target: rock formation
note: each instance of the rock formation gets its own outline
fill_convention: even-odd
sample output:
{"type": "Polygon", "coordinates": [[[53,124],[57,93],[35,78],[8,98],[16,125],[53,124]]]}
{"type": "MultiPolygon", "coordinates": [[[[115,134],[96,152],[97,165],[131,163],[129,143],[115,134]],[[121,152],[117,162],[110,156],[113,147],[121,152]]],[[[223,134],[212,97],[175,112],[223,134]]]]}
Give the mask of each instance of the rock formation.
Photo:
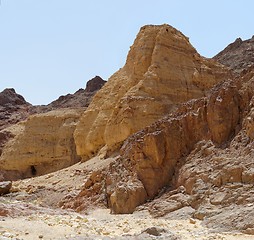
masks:
{"type": "Polygon", "coordinates": [[[76,150],[73,137],[73,132],[83,109],[66,109],[64,110],[56,110],[41,114],[31,115],[26,121],[10,127],[8,130],[14,137],[4,145],[0,159],[0,168],[6,179],[30,177],[58,170],[76,163],[79,159],[76,154],[76,150]]]}
{"type": "Polygon", "coordinates": [[[254,66],[254,35],[252,38],[244,41],[240,38],[237,38],[234,42],[230,44],[222,51],[215,56],[214,59],[223,64],[229,67],[236,72],[241,73],[242,71],[246,71],[249,68],[254,66]]]}
{"type": "Polygon", "coordinates": [[[61,108],[87,108],[90,103],[92,99],[96,92],[102,88],[102,86],[107,82],[98,76],[95,76],[95,77],[88,81],[85,89],[80,89],[73,94],[68,94],[64,96],[61,96],[56,100],[45,106],[36,106],[36,112],[44,112],[61,108]]]}
{"type": "Polygon", "coordinates": [[[2,129],[0,132],[0,175],[0,179],[14,179],[35,176],[58,170],[76,163],[79,159],[76,153],[76,149],[73,137],[73,133],[80,116],[91,100],[93,96],[106,82],[97,76],[86,83],[88,84],[86,90],[81,89],[74,94],[69,94],[60,98],[46,106],[33,106],[25,101],[23,97],[15,93],[14,89],[7,89],[0,93],[1,108],[3,117],[2,124],[2,129]],[[26,121],[15,125],[14,124],[26,119],[26,121]]]}
{"type": "Polygon", "coordinates": [[[112,213],[132,213],[138,205],[145,203],[141,209],[148,209],[153,216],[162,217],[182,208],[191,208],[193,217],[203,220],[210,227],[225,230],[238,230],[248,234],[254,234],[254,200],[253,196],[254,170],[253,152],[254,128],[253,116],[254,70],[244,76],[217,84],[206,97],[190,101],[181,105],[172,113],[160,120],[127,138],[121,150],[120,156],[110,163],[108,167],[99,172],[90,174],[96,181],[87,180],[83,187],[82,193],[71,200],[73,206],[92,196],[94,201],[104,195],[106,205],[111,208],[112,213]],[[241,219],[239,222],[234,219],[241,219]]]}
{"type": "MultiPolygon", "coordinates": [[[[125,66],[113,75],[110,79],[94,97],[86,111],[82,108],[60,109],[31,116],[25,121],[0,131],[0,179],[11,179],[37,176],[66,167],[78,162],[81,158],[87,160],[52,174],[14,182],[11,191],[12,196],[25,199],[29,202],[35,199],[51,207],[71,208],[80,213],[90,207],[109,207],[112,213],[130,213],[141,210],[148,210],[152,216],[159,218],[175,218],[176,212],[182,214],[187,210],[192,225],[199,219],[208,227],[229,231],[236,230],[248,234],[254,234],[254,199],[253,195],[254,173],[253,147],[254,135],[254,69],[251,58],[254,50],[248,52],[248,59],[238,55],[245,52],[242,48],[251,46],[253,39],[245,41],[238,40],[214,58],[230,67],[232,71],[213,60],[206,59],[200,56],[182,33],[167,25],[160,26],[146,26],[141,29],[128,55],[125,66]],[[98,152],[95,158],[87,159],[98,152]]],[[[72,97],[68,96],[58,99],[51,108],[60,104],[65,107],[65,100],[75,103],[72,97]]],[[[151,228],[144,232],[158,237],[163,231],[151,228]]],[[[94,87],[91,83],[87,88],[93,91],[94,87]]],[[[3,211],[2,215],[8,215],[8,211],[3,211]]],[[[81,95],[80,90],[74,95],[81,95]]],[[[98,80],[103,86],[103,81],[98,80]]]]}
{"type": "Polygon", "coordinates": [[[5,89],[4,91],[0,92],[0,130],[1,130],[7,127],[25,119],[29,116],[29,111],[32,105],[25,101],[25,99],[20,95],[16,93],[14,89],[5,89]]]}
{"type": "Polygon", "coordinates": [[[135,132],[149,125],[168,113],[178,104],[193,98],[198,98],[206,95],[207,91],[217,83],[228,78],[230,75],[228,70],[214,61],[201,57],[191,45],[187,37],[169,25],[153,26],[148,26],[142,27],[134,43],[129,52],[125,66],[113,75],[101,90],[96,95],[87,110],[83,115],[75,131],[75,141],[78,153],[83,159],[87,159],[96,153],[103,147],[104,152],[115,150],[126,138],[135,132]]]}
{"type": "Polygon", "coordinates": [[[10,193],[11,185],[12,187],[12,182],[10,181],[3,181],[5,182],[0,182],[0,196],[6,194],[10,193]]]}

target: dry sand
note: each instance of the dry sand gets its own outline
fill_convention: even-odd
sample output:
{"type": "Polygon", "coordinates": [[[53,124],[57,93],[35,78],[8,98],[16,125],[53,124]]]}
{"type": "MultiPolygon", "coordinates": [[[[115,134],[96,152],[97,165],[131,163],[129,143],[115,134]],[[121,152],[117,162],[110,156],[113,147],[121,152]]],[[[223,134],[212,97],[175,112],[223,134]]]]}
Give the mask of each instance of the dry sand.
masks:
{"type": "Polygon", "coordinates": [[[61,211],[56,210],[55,212],[46,214],[41,212],[36,213],[29,216],[22,216],[13,218],[9,217],[0,217],[0,240],[11,239],[23,239],[27,240],[44,239],[50,240],[67,239],[169,239],[170,234],[177,236],[181,239],[211,239],[238,239],[254,239],[253,236],[236,233],[213,233],[208,229],[201,225],[200,220],[193,220],[189,219],[181,220],[155,219],[150,216],[148,212],[144,211],[136,212],[134,214],[122,215],[111,215],[108,209],[99,209],[91,211],[88,215],[83,215],[72,212],[61,211]],[[167,231],[160,236],[155,236],[147,234],[140,238],[136,238],[141,232],[150,227],[156,227],[167,231]]]}

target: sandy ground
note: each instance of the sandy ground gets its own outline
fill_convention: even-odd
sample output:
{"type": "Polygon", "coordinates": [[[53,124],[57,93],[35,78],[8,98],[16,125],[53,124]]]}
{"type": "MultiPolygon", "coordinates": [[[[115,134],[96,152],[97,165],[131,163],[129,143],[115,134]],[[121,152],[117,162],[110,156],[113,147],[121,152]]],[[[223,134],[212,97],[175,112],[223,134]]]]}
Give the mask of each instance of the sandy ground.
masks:
{"type": "MultiPolygon", "coordinates": [[[[36,213],[29,216],[24,216],[12,218],[10,217],[0,217],[0,240],[11,239],[23,239],[27,240],[44,239],[50,240],[71,239],[138,239],[133,236],[136,236],[149,227],[156,227],[159,229],[163,229],[179,237],[179,239],[211,239],[239,239],[254,239],[253,236],[236,233],[213,233],[208,229],[202,226],[200,221],[187,219],[183,220],[154,219],[145,211],[137,212],[133,214],[123,215],[111,215],[108,209],[97,209],[99,210],[94,210],[87,215],[82,215],[72,212],[56,212],[53,214],[36,213]]],[[[163,232],[161,236],[145,235],[152,239],[170,239],[163,232]]],[[[140,239],[149,239],[145,237],[140,239]]]]}
{"type": "Polygon", "coordinates": [[[115,159],[101,160],[94,158],[91,161],[74,165],[66,169],[42,176],[24,180],[13,182],[13,189],[17,189],[12,194],[0,197],[0,211],[8,209],[12,217],[0,217],[0,240],[14,239],[19,240],[34,240],[39,239],[54,240],[69,239],[67,240],[102,239],[138,240],[163,239],[181,239],[185,240],[194,239],[198,240],[207,239],[211,240],[216,239],[227,239],[231,240],[254,239],[254,236],[237,233],[216,232],[203,226],[201,221],[192,219],[190,214],[181,212],[180,215],[185,217],[176,218],[175,212],[170,218],[153,218],[148,211],[142,209],[131,214],[119,215],[111,215],[108,209],[102,209],[92,210],[85,214],[81,214],[71,211],[62,210],[56,207],[56,203],[69,193],[79,192],[83,185],[88,175],[92,171],[101,169],[115,159]],[[159,230],[158,236],[153,235],[153,231],[148,233],[143,231],[153,227],[159,230]]]}

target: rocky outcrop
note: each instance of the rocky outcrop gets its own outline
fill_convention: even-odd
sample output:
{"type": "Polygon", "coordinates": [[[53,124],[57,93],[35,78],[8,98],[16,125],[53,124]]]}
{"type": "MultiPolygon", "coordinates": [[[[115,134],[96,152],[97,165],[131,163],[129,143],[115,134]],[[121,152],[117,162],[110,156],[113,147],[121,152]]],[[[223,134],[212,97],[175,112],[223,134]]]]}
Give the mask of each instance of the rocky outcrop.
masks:
{"type": "Polygon", "coordinates": [[[254,203],[252,187],[254,183],[253,164],[253,135],[252,131],[253,97],[253,75],[249,74],[235,81],[227,81],[216,86],[207,97],[191,101],[181,106],[172,114],[128,138],[121,149],[121,156],[116,167],[118,172],[124,173],[125,177],[119,176],[118,181],[108,182],[107,189],[111,189],[108,197],[110,206],[113,212],[120,213],[132,212],[141,202],[135,199],[140,199],[143,195],[141,190],[138,192],[130,188],[138,179],[140,188],[147,193],[144,201],[151,199],[145,205],[154,216],[163,216],[184,207],[190,207],[194,208],[193,217],[203,220],[211,227],[215,226],[225,230],[237,229],[245,233],[252,234],[254,225],[249,223],[254,221],[252,207],[254,203]],[[226,223],[232,221],[236,218],[243,220],[232,225],[226,223]],[[127,191],[132,198],[132,202],[128,202],[128,198],[123,197],[127,191]],[[111,201],[111,194],[115,195],[111,201]],[[151,201],[155,196],[157,200],[151,201]],[[116,209],[112,204],[118,205],[116,209]],[[234,215],[229,214],[233,211],[234,215]],[[247,216],[246,221],[243,219],[247,216]],[[121,190],[119,193],[119,185],[121,190]],[[127,162],[129,167],[126,167],[127,162]]]}
{"type": "Polygon", "coordinates": [[[0,196],[6,194],[8,194],[9,193],[12,186],[12,182],[10,181],[3,181],[5,182],[0,182],[0,196]]]}
{"type": "Polygon", "coordinates": [[[79,157],[77,155],[73,137],[73,133],[82,111],[82,109],[66,109],[64,110],[59,110],[51,111],[47,113],[30,116],[27,121],[20,123],[9,128],[8,130],[14,137],[4,145],[0,159],[0,171],[5,177],[5,179],[12,178],[22,178],[35,176],[58,170],[71,165],[79,161],[79,157]]]}
{"type": "Polygon", "coordinates": [[[151,25],[142,27],[134,43],[129,52],[125,66],[113,75],[101,90],[96,95],[87,110],[83,115],[75,131],[75,141],[78,153],[84,160],[97,152],[103,147],[109,152],[119,147],[126,138],[135,132],[149,125],[168,113],[178,104],[193,98],[198,98],[206,95],[207,91],[214,85],[219,82],[228,78],[230,74],[227,69],[218,64],[215,61],[202,58],[191,45],[187,37],[169,25],[153,26],[151,25]]]}
{"type": "MultiPolygon", "coordinates": [[[[254,67],[240,64],[237,57],[231,68],[241,74],[234,74],[229,80],[230,72],[214,61],[202,58],[189,43],[187,38],[175,29],[167,25],[161,26],[147,26],[141,29],[129,53],[125,66],[112,76],[109,81],[96,95],[85,113],[80,110],[60,110],[32,116],[25,122],[7,128],[0,132],[0,146],[2,150],[0,158],[0,179],[12,179],[39,175],[68,166],[78,161],[80,156],[84,159],[98,152],[95,158],[50,175],[15,183],[12,191],[21,191],[25,189],[27,199],[40,198],[41,203],[55,207],[71,208],[77,211],[86,211],[89,206],[109,207],[112,213],[131,213],[136,210],[148,210],[152,216],[170,218],[187,211],[191,224],[196,224],[196,218],[211,227],[226,230],[238,230],[248,234],[254,234],[254,199],[253,195],[254,173],[253,147],[254,143],[254,67]],[[48,181],[48,185],[44,185],[43,180],[48,181]],[[69,172],[68,178],[63,177],[69,172]],[[212,90],[207,90],[215,84],[212,90]]],[[[238,40],[225,51],[229,55],[244,44],[241,40],[238,40]]],[[[143,234],[159,236],[162,231],[150,227],[143,234]]],[[[95,89],[92,83],[87,89],[95,89]]]]}
{"type": "MultiPolygon", "coordinates": [[[[215,206],[220,205],[224,200],[225,190],[228,184],[243,184],[243,188],[239,189],[239,197],[253,182],[252,160],[249,150],[252,145],[250,140],[253,136],[252,119],[253,86],[254,75],[250,72],[245,76],[234,80],[230,80],[220,83],[213,88],[206,97],[190,101],[179,106],[176,111],[129,137],[121,148],[120,156],[101,173],[98,182],[90,189],[90,183],[86,183],[81,197],[85,198],[93,192],[93,199],[96,199],[96,194],[104,196],[105,202],[111,209],[113,213],[132,213],[138,205],[162,195],[164,190],[169,191],[162,209],[159,214],[157,205],[148,206],[153,214],[161,216],[170,212],[186,206],[190,206],[196,209],[195,216],[199,218],[203,214],[199,213],[209,197],[211,202],[215,206]],[[216,197],[211,197],[209,191],[214,193],[216,197]],[[97,194],[95,189],[100,190],[97,194]],[[207,189],[207,194],[203,195],[207,189]],[[238,152],[241,147],[242,151],[238,152]]],[[[233,203],[234,199],[230,199],[229,204],[233,203]]]]}
{"type": "Polygon", "coordinates": [[[5,89],[4,91],[0,92],[0,131],[5,128],[14,124],[15,124],[20,121],[24,120],[28,117],[30,113],[29,112],[31,108],[32,105],[25,101],[25,99],[20,95],[16,93],[14,89],[10,88],[11,89],[5,89]]]}
{"type": "Polygon", "coordinates": [[[223,64],[229,67],[234,71],[238,73],[241,73],[242,71],[246,71],[249,68],[254,66],[254,35],[252,38],[244,41],[240,38],[237,38],[234,42],[230,44],[222,51],[215,56],[214,55],[214,59],[223,64]]]}
{"type": "Polygon", "coordinates": [[[16,93],[14,89],[12,88],[8,88],[6,89],[0,93],[0,105],[3,106],[12,105],[10,106],[17,105],[27,105],[29,104],[25,101],[24,97],[16,93]]]}

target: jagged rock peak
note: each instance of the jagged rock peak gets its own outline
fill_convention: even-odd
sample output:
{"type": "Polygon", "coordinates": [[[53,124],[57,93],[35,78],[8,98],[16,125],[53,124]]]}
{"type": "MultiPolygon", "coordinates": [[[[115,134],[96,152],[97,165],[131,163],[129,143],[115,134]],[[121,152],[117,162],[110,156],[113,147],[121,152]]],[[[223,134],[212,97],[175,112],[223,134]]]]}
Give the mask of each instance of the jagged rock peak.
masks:
{"type": "Polygon", "coordinates": [[[107,82],[104,80],[99,76],[95,76],[95,77],[88,81],[86,85],[85,91],[88,92],[92,92],[97,91],[107,82]]]}
{"type": "Polygon", "coordinates": [[[234,42],[230,44],[222,51],[215,56],[214,55],[214,59],[223,64],[229,67],[233,70],[238,73],[242,73],[240,72],[245,71],[250,68],[254,66],[254,37],[250,38],[252,39],[244,40],[244,42],[241,38],[237,38],[234,42]]]}
{"type": "Polygon", "coordinates": [[[12,104],[19,105],[23,105],[28,104],[24,98],[24,97],[19,94],[16,93],[15,89],[11,88],[7,88],[0,92],[0,105],[3,106],[7,104],[9,104],[14,105],[12,104]]]}
{"type": "Polygon", "coordinates": [[[88,106],[93,96],[106,82],[105,80],[98,76],[95,76],[95,77],[88,81],[85,89],[81,88],[73,94],[69,94],[60,96],[60,97],[46,106],[44,106],[37,108],[37,112],[44,112],[60,108],[78,108],[82,107],[83,108],[88,106]]]}

